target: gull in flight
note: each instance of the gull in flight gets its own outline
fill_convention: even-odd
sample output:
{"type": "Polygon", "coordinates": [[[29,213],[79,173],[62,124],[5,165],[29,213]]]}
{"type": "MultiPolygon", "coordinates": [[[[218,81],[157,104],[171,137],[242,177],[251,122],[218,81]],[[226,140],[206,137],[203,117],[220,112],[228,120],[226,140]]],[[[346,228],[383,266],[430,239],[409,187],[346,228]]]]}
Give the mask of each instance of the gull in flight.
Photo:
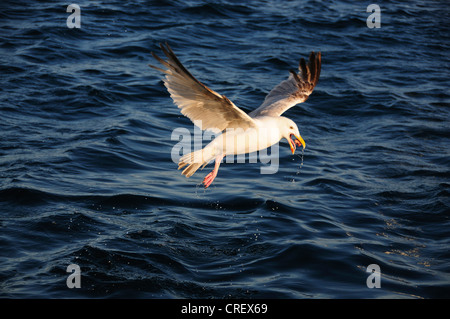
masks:
{"type": "Polygon", "coordinates": [[[202,149],[186,154],[179,159],[178,169],[185,167],[182,174],[190,178],[201,166],[205,166],[214,159],[215,163],[214,169],[204,178],[203,183],[205,188],[209,187],[217,175],[223,156],[245,154],[265,149],[277,143],[283,138],[287,140],[294,155],[297,146],[305,147],[305,143],[299,132],[297,125],[290,119],[281,115],[290,108],[307,100],[317,83],[320,75],[321,67],[321,52],[311,52],[307,64],[302,57],[297,72],[290,70],[289,77],[273,88],[259,107],[248,114],[239,108],[226,97],[210,89],[195,78],[182,64],[167,43],[159,45],[167,60],[162,59],[152,52],[153,57],[163,65],[165,69],[150,65],[149,66],[165,74],[164,83],[174,102],[183,114],[203,130],[210,130],[221,134],[202,149]]]}

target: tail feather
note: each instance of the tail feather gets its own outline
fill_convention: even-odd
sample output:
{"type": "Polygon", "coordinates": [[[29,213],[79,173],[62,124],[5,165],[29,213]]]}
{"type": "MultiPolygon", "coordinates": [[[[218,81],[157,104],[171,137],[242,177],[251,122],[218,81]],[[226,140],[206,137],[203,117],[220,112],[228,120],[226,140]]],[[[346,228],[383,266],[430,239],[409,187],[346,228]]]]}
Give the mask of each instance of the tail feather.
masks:
{"type": "Polygon", "coordinates": [[[209,159],[205,160],[203,152],[203,150],[198,150],[185,155],[180,158],[178,165],[178,169],[180,169],[186,166],[187,164],[187,166],[182,172],[182,174],[186,176],[188,178],[191,176],[203,165],[202,169],[209,161],[209,159]]]}
{"type": "Polygon", "coordinates": [[[183,170],[182,174],[186,176],[188,178],[194,174],[202,164],[200,163],[192,163],[194,164],[190,164],[187,168],[183,170]]]}

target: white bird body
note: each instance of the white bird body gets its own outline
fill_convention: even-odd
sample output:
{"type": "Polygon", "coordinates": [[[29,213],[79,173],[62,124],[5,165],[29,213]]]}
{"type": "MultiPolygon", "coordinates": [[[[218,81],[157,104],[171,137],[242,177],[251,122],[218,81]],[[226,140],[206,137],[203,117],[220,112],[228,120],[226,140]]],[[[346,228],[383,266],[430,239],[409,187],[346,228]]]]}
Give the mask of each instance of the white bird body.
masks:
{"type": "Polygon", "coordinates": [[[321,54],[312,52],[307,66],[303,58],[300,62],[299,67],[300,73],[290,72],[289,78],[278,85],[268,94],[260,107],[247,114],[233,104],[228,98],[215,92],[204,85],[192,76],[181,63],[167,44],[161,47],[168,60],[164,60],[152,53],[156,60],[168,68],[165,70],[154,66],[150,66],[166,74],[164,82],[172,98],[184,115],[188,117],[200,128],[222,133],[202,149],[185,155],[181,157],[178,165],[179,169],[187,166],[182,172],[186,177],[190,177],[201,167],[215,159],[215,166],[213,171],[206,176],[203,182],[206,188],[210,185],[217,175],[220,164],[224,156],[251,153],[265,149],[277,143],[284,137],[288,140],[292,153],[295,152],[296,145],[305,147],[305,143],[299,132],[297,125],[291,120],[280,115],[291,107],[306,100],[312,92],[319,78],[321,65],[321,54]]]}
{"type": "Polygon", "coordinates": [[[236,155],[249,153],[265,149],[279,142],[282,137],[278,123],[281,118],[277,117],[262,116],[254,119],[256,126],[255,128],[241,129],[229,129],[217,137],[208,145],[206,147],[210,146],[215,150],[215,154],[232,155],[236,155]]]}
{"type": "MultiPolygon", "coordinates": [[[[192,170],[188,169],[185,174],[189,178],[200,166],[204,166],[215,158],[217,162],[227,155],[237,155],[250,153],[263,150],[279,142],[283,137],[283,128],[286,127],[285,123],[296,124],[289,119],[284,117],[260,116],[254,119],[256,126],[245,130],[240,128],[234,129],[228,129],[218,136],[201,150],[195,151],[184,156],[179,161],[183,164],[180,168],[186,165],[191,165],[192,170]]],[[[298,132],[297,134],[304,144],[298,132]]]]}

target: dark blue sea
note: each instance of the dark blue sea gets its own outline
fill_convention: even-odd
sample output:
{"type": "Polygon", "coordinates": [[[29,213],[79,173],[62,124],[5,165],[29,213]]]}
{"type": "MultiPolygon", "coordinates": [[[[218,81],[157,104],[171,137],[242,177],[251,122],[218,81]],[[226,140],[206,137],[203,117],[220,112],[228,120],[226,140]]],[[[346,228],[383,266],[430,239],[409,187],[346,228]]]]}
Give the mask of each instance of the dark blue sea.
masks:
{"type": "Polygon", "coordinates": [[[0,3],[0,298],[270,298],[300,299],[375,298],[450,298],[450,8],[447,1],[274,1],[168,1],[76,1],[80,8],[80,27],[69,28],[67,7],[72,2],[19,0],[0,3]],[[279,169],[273,174],[261,174],[262,162],[223,163],[213,184],[206,190],[200,185],[211,164],[188,179],[181,174],[170,154],[179,140],[171,134],[177,127],[194,133],[194,125],[178,111],[162,82],[161,74],[147,65],[156,63],[150,53],[162,54],[158,44],[167,42],[195,77],[248,112],[259,106],[268,92],[313,51],[322,52],[322,71],[318,85],[308,100],[283,114],[297,123],[307,148],[292,155],[285,139],[279,143],[279,169]],[[372,2],[380,7],[379,15],[369,19],[367,8],[372,2]],[[67,286],[74,274],[81,280],[80,288],[67,286]],[[67,272],[69,264],[79,266],[79,272],[67,272]],[[377,265],[379,272],[367,272],[368,265],[377,265]]]}

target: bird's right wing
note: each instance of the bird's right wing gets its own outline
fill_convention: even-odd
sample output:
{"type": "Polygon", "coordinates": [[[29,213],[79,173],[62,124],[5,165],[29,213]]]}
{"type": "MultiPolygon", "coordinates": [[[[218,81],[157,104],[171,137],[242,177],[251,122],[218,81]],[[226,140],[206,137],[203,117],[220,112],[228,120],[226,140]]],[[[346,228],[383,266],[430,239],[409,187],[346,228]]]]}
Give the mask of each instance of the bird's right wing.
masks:
{"type": "Polygon", "coordinates": [[[295,71],[291,70],[288,78],[273,88],[266,97],[262,105],[250,113],[248,114],[252,117],[263,116],[279,116],[292,107],[307,100],[307,99],[312,92],[318,81],[321,69],[321,52],[316,53],[311,52],[309,58],[308,65],[302,57],[299,64],[299,71],[297,74],[295,71]]]}
{"type": "Polygon", "coordinates": [[[156,66],[150,65],[153,68],[166,74],[164,83],[176,105],[181,109],[181,113],[187,117],[203,130],[211,130],[214,132],[219,132],[229,128],[241,128],[245,130],[256,126],[254,120],[246,113],[237,107],[226,97],[215,92],[197,80],[182,64],[178,59],[166,42],[166,48],[161,44],[161,49],[167,58],[167,62],[152,52],[153,57],[168,69],[162,69],[156,66]]]}

